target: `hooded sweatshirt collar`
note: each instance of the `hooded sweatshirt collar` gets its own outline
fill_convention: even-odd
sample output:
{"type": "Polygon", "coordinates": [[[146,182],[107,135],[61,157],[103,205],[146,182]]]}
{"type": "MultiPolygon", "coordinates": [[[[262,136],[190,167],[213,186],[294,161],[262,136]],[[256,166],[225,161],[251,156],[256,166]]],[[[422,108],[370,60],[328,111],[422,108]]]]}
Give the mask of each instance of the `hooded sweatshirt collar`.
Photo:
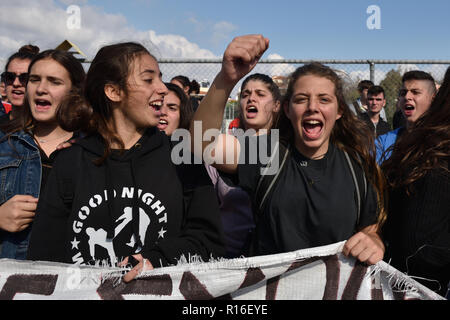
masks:
{"type": "MultiPolygon", "coordinates": [[[[160,132],[156,127],[150,127],[145,131],[143,135],[135,145],[131,148],[122,153],[114,152],[110,155],[110,159],[116,161],[129,161],[134,158],[152,151],[160,147],[163,143],[163,139],[167,138],[164,133],[160,132]]],[[[76,143],[88,151],[94,154],[99,156],[103,156],[104,152],[105,145],[103,137],[98,133],[94,133],[76,142],[76,143]]]]}

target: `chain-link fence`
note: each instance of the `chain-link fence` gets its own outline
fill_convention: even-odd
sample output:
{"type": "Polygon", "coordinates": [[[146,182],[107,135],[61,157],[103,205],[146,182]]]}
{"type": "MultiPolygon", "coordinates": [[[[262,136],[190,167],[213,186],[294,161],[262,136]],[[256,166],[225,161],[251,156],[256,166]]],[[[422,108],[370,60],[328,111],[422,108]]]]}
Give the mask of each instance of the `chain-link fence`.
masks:
{"type": "MultiPolygon", "coordinates": [[[[377,85],[381,85],[385,91],[387,103],[385,109],[388,121],[392,125],[392,118],[395,111],[398,92],[401,85],[401,78],[406,71],[415,70],[422,70],[431,74],[434,78],[437,84],[441,83],[450,61],[410,60],[318,60],[317,62],[327,65],[338,71],[344,81],[347,100],[350,102],[358,97],[357,84],[362,80],[370,80],[377,85]]],[[[159,61],[164,81],[169,81],[173,76],[183,75],[207,86],[214,78],[221,68],[221,60],[175,60],[163,59],[159,61]]],[[[307,60],[261,60],[252,72],[266,74],[272,77],[282,90],[287,86],[287,76],[300,66],[311,61],[307,60]]],[[[238,111],[237,104],[237,99],[241,82],[236,85],[231,95],[225,113],[225,121],[228,122],[236,116],[238,111]]]]}

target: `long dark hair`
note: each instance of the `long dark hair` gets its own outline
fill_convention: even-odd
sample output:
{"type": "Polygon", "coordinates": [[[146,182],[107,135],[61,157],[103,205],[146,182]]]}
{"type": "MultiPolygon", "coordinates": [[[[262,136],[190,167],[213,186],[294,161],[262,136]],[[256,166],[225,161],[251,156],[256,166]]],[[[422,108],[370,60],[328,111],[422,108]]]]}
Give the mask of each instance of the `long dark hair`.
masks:
{"type": "MultiPolygon", "coordinates": [[[[56,120],[63,129],[69,131],[76,131],[82,128],[88,120],[90,115],[90,111],[83,102],[83,92],[85,77],[85,72],[80,62],[71,54],[67,52],[58,50],[46,50],[35,56],[28,67],[28,73],[30,73],[32,68],[36,62],[46,59],[51,59],[57,62],[68,71],[72,85],[69,94],[66,96],[58,107],[56,114],[56,120]]],[[[1,126],[0,129],[4,132],[8,134],[14,133],[22,130],[31,133],[35,125],[35,121],[32,116],[28,99],[26,93],[23,106],[14,108],[11,110],[12,119],[1,126]]]]}
{"type": "MultiPolygon", "coordinates": [[[[259,81],[266,85],[268,89],[272,96],[274,102],[279,101],[281,105],[282,100],[282,96],[279,88],[272,78],[265,74],[255,73],[245,78],[241,85],[240,92],[242,93],[249,81],[259,81]]],[[[245,123],[241,108],[240,107],[240,96],[238,101],[239,109],[239,128],[245,129],[245,123]]],[[[277,127],[279,119],[280,113],[281,112],[277,112],[273,117],[272,122],[270,129],[277,127]]]]}
{"type": "Polygon", "coordinates": [[[411,184],[424,176],[432,169],[440,168],[449,174],[450,150],[450,66],[445,73],[444,80],[428,110],[421,115],[406,131],[399,136],[393,148],[391,157],[384,162],[382,167],[387,177],[390,188],[402,187],[406,186],[408,192],[412,192],[410,188],[411,184]]]}
{"type": "Polygon", "coordinates": [[[190,123],[191,120],[194,114],[194,111],[190,102],[190,101],[182,89],[178,86],[172,83],[165,83],[166,86],[168,90],[174,92],[177,97],[179,98],[180,102],[180,106],[179,110],[180,114],[179,124],[178,128],[187,129],[189,129],[190,123]]]}
{"type": "MultiPolygon", "coordinates": [[[[356,117],[352,112],[345,100],[342,80],[334,70],[329,67],[316,62],[312,62],[298,68],[290,75],[288,87],[282,104],[290,104],[293,93],[295,83],[301,76],[312,75],[325,78],[331,81],[335,87],[335,95],[337,99],[339,113],[342,116],[336,122],[330,136],[330,141],[340,149],[346,151],[363,169],[368,180],[375,188],[377,195],[379,211],[379,226],[381,226],[385,219],[385,203],[384,190],[385,184],[384,177],[379,167],[376,162],[376,154],[373,134],[364,122],[356,117]]],[[[292,125],[283,108],[281,114],[279,123],[280,135],[281,143],[295,145],[295,134],[292,125]]]]}
{"type": "Polygon", "coordinates": [[[145,47],[138,43],[132,42],[125,42],[102,47],[98,52],[92,62],[86,77],[85,96],[87,102],[94,112],[89,132],[98,131],[103,138],[105,143],[105,149],[103,157],[99,159],[99,163],[103,162],[111,152],[111,146],[115,143],[119,145],[120,149],[124,149],[126,147],[114,127],[112,108],[112,103],[106,95],[104,91],[105,85],[110,84],[117,85],[126,97],[128,93],[127,79],[131,71],[131,67],[136,57],[147,54],[154,58],[145,47]]]}

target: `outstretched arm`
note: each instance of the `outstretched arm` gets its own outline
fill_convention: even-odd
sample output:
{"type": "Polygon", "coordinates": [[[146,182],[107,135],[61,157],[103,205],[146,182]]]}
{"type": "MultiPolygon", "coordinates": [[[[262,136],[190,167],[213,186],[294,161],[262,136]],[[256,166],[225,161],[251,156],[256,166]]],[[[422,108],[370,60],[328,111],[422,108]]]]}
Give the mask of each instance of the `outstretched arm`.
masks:
{"type": "MultiPolygon", "coordinates": [[[[261,35],[247,35],[236,37],[228,46],[223,57],[222,68],[214,80],[207,94],[202,100],[195,114],[191,123],[190,130],[191,137],[195,137],[194,132],[194,125],[195,121],[200,121],[202,125],[202,138],[208,129],[220,129],[222,124],[224,110],[229,96],[232,90],[239,80],[249,73],[256,65],[263,54],[268,48],[269,44],[269,40],[261,35]]],[[[197,157],[202,158],[204,151],[210,142],[206,141],[199,142],[191,139],[192,149],[197,157]]],[[[229,172],[236,168],[237,162],[230,168],[225,163],[225,152],[222,152],[227,148],[220,142],[215,148],[223,154],[223,161],[219,161],[224,163],[220,169],[224,169],[229,172]]],[[[226,141],[229,148],[236,147],[237,144],[228,138],[221,141],[226,141]]],[[[234,159],[239,160],[239,155],[236,152],[234,159]]],[[[214,152],[212,154],[217,158],[214,152]]]]}

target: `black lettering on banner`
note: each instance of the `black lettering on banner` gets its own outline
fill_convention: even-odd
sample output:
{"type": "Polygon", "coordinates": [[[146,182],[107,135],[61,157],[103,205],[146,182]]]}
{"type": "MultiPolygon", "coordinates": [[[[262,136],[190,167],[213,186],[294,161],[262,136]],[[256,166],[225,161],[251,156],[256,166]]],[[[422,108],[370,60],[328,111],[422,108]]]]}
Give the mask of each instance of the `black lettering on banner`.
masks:
{"type": "Polygon", "coordinates": [[[306,265],[314,262],[318,260],[322,260],[322,258],[320,257],[313,257],[304,260],[298,261],[293,262],[286,272],[285,273],[295,270],[302,267],[306,265]]]}
{"type": "Polygon", "coordinates": [[[205,286],[189,271],[184,272],[180,283],[179,290],[186,300],[207,300],[215,298],[210,294],[205,286]]]}
{"type": "Polygon", "coordinates": [[[342,300],[356,300],[358,293],[365,275],[367,271],[367,265],[366,265],[359,261],[356,261],[353,269],[351,273],[348,281],[342,295],[342,300]]]}
{"type": "Polygon", "coordinates": [[[337,300],[338,289],[339,287],[340,270],[340,266],[337,255],[330,256],[321,258],[324,262],[326,267],[326,284],[323,297],[323,300],[337,300]]]}
{"type": "Polygon", "coordinates": [[[121,282],[117,285],[114,284],[119,280],[112,278],[104,281],[97,290],[97,292],[103,300],[124,300],[123,295],[131,294],[142,295],[155,295],[168,296],[172,295],[173,288],[172,284],[172,280],[170,276],[166,274],[166,275],[151,276],[139,278],[128,283],[121,282]]]}
{"type": "Polygon", "coordinates": [[[383,292],[381,288],[381,284],[376,285],[376,275],[374,275],[372,280],[371,299],[374,300],[384,300],[383,292]]]}
{"type": "Polygon", "coordinates": [[[0,293],[0,300],[12,300],[17,293],[26,293],[38,295],[43,295],[48,296],[53,294],[56,284],[59,275],[29,275],[17,274],[9,276],[0,293]]]}
{"type": "MultiPolygon", "coordinates": [[[[267,281],[266,292],[266,300],[275,300],[280,278],[281,278],[282,275],[271,278],[267,281]]],[[[304,266],[314,262],[322,259],[319,257],[314,257],[299,261],[292,262],[291,266],[282,274],[285,274],[289,272],[294,271],[304,266]]]]}
{"type": "Polygon", "coordinates": [[[260,268],[249,268],[247,271],[245,278],[239,289],[242,289],[253,285],[265,279],[265,275],[263,273],[260,268]]]}
{"type": "Polygon", "coordinates": [[[280,278],[280,276],[275,276],[267,281],[266,290],[266,300],[275,300],[276,298],[276,294],[280,278]]]}

